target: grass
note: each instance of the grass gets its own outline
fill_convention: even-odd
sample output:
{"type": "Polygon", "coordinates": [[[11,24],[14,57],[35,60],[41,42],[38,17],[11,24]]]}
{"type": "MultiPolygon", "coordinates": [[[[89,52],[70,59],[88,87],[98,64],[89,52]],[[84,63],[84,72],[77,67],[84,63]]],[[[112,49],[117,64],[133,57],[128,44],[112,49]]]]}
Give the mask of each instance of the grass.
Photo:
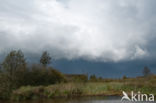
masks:
{"type": "Polygon", "coordinates": [[[13,100],[25,100],[30,99],[47,98],[52,98],[63,97],[70,98],[68,97],[85,96],[100,96],[100,95],[104,96],[108,96],[115,95],[120,96],[122,95],[122,91],[129,93],[132,91],[136,92],[136,94],[139,90],[141,93],[152,94],[156,95],[156,76],[149,78],[130,78],[118,80],[114,80],[107,82],[90,82],[82,83],[78,82],[72,83],[65,83],[57,84],[46,86],[35,86],[37,87],[28,86],[22,87],[18,89],[13,91],[11,98],[13,100]]]}
{"type": "Polygon", "coordinates": [[[42,98],[40,97],[44,98],[65,97],[80,96],[82,95],[82,87],[81,87],[82,85],[81,84],[73,83],[68,83],[64,84],[58,84],[47,86],[42,87],[44,86],[31,87],[31,86],[22,87],[14,91],[13,92],[11,98],[13,100],[22,100],[33,99],[42,98]]]}

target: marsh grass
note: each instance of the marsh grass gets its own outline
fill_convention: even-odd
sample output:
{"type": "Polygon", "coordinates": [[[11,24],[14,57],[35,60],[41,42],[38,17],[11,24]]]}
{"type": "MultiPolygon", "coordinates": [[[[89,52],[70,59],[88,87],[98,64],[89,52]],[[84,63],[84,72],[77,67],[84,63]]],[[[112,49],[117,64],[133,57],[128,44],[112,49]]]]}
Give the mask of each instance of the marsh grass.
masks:
{"type": "Polygon", "coordinates": [[[20,100],[35,99],[42,97],[43,98],[47,98],[66,97],[81,96],[83,92],[82,89],[82,84],[72,83],[66,83],[62,84],[58,84],[47,86],[35,86],[37,87],[28,86],[22,87],[14,91],[13,92],[11,98],[13,100],[18,100],[16,101],[20,100]]]}
{"type": "Polygon", "coordinates": [[[136,94],[139,90],[141,93],[152,94],[156,95],[156,78],[154,75],[153,77],[145,78],[129,78],[122,80],[112,80],[109,82],[88,82],[84,83],[84,82],[62,83],[46,86],[38,86],[34,87],[32,86],[28,86],[22,87],[18,89],[13,91],[11,98],[13,100],[23,100],[30,99],[45,98],[50,98],[63,97],[67,98],[79,96],[100,96],[100,95],[104,96],[108,96],[115,95],[120,96],[122,95],[122,91],[127,91],[125,92],[129,93],[132,91],[136,92],[136,94]]]}

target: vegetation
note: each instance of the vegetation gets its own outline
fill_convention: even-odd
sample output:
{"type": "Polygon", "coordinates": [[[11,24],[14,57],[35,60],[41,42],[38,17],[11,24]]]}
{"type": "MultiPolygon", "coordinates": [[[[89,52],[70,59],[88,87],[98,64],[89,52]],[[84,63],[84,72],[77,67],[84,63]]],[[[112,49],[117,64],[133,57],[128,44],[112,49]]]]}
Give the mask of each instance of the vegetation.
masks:
{"type": "Polygon", "coordinates": [[[27,85],[37,86],[40,85],[48,85],[58,83],[64,82],[66,81],[64,76],[63,75],[63,74],[56,70],[51,67],[46,67],[46,68],[40,65],[35,65],[37,64],[32,65],[32,66],[28,72],[27,77],[26,75],[27,79],[25,82],[27,82],[27,85]]]}
{"type": "Polygon", "coordinates": [[[152,93],[156,95],[156,76],[152,74],[149,68],[145,67],[143,70],[143,75],[142,77],[130,78],[124,75],[122,79],[104,79],[101,77],[96,77],[96,75],[91,75],[88,80],[88,75],[84,74],[63,74],[52,67],[47,65],[51,62],[51,58],[48,52],[44,51],[40,59],[40,63],[38,64],[33,64],[28,66],[26,60],[22,51],[18,50],[19,51],[11,51],[6,57],[0,66],[0,99],[24,100],[28,99],[47,98],[63,97],[84,96],[105,95],[121,95],[121,94],[123,90],[127,92],[134,91],[139,91],[143,93],[152,93]]]}
{"type": "Polygon", "coordinates": [[[47,85],[59,83],[64,82],[66,81],[64,75],[58,71],[51,67],[50,67],[45,66],[49,63],[50,57],[48,57],[47,52],[45,54],[47,55],[42,55],[41,60],[45,57],[47,58],[44,60],[48,62],[43,62],[43,65],[38,64],[34,64],[28,67],[23,53],[19,50],[17,51],[11,51],[6,57],[2,63],[0,71],[0,99],[6,99],[10,98],[11,94],[12,94],[13,90],[15,90],[22,86],[28,86],[28,85],[32,86],[47,85]]]}
{"type": "Polygon", "coordinates": [[[19,100],[34,99],[42,97],[43,98],[48,98],[61,97],[65,97],[80,96],[82,95],[82,91],[81,88],[82,90],[81,84],[73,83],[69,83],[65,84],[65,83],[63,84],[58,84],[47,86],[40,86],[34,87],[30,86],[22,87],[14,91],[13,91],[11,99],[14,100],[19,100]]]}
{"type": "Polygon", "coordinates": [[[90,78],[91,83],[92,82],[96,82],[97,81],[97,77],[95,75],[91,75],[90,78]]]}
{"type": "Polygon", "coordinates": [[[65,76],[67,81],[70,82],[80,82],[84,83],[88,81],[88,75],[82,74],[66,74],[65,76]]]}
{"type": "Polygon", "coordinates": [[[19,87],[24,84],[24,76],[26,72],[26,64],[25,59],[23,54],[20,50],[18,51],[11,51],[7,56],[3,62],[2,64],[2,68],[0,78],[1,87],[0,88],[0,97],[4,98],[9,97],[9,96],[13,89],[15,89],[19,87]]]}
{"type": "Polygon", "coordinates": [[[76,82],[72,83],[65,83],[57,84],[46,86],[35,86],[37,87],[30,86],[22,87],[14,91],[13,92],[11,98],[13,100],[23,100],[30,99],[45,98],[50,98],[63,97],[88,96],[108,96],[115,95],[119,96],[122,95],[122,91],[125,91],[130,93],[132,91],[136,92],[140,91],[142,93],[152,94],[156,95],[156,84],[154,84],[152,83],[154,82],[156,83],[156,76],[151,76],[149,80],[145,82],[146,78],[142,77],[136,78],[130,78],[124,79],[114,80],[107,82],[94,82],[80,83],[76,82]],[[137,81],[139,80],[140,82],[137,81]]]}
{"type": "Polygon", "coordinates": [[[49,63],[50,65],[51,59],[51,58],[48,52],[46,51],[44,51],[40,59],[40,63],[44,66],[46,67],[49,63]]]}
{"type": "Polygon", "coordinates": [[[146,65],[143,70],[143,74],[144,76],[148,76],[151,75],[151,71],[150,70],[146,65]]]}

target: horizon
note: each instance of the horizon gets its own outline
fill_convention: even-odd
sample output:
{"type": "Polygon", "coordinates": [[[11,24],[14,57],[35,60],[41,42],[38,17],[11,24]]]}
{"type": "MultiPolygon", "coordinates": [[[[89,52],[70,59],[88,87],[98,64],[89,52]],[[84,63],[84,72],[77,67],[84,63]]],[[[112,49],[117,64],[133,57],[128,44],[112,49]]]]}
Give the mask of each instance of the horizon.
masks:
{"type": "MultiPolygon", "coordinates": [[[[143,76],[143,70],[146,65],[149,69],[150,69],[152,74],[156,74],[156,68],[155,70],[156,63],[151,60],[135,60],[131,61],[113,62],[109,62],[89,61],[81,59],[69,60],[63,59],[53,60],[53,57],[51,61],[52,62],[48,65],[53,67],[56,69],[65,74],[87,74],[88,76],[92,75],[96,75],[97,77],[108,78],[123,78],[123,76],[129,77],[131,78],[136,77],[143,76]]],[[[26,62],[29,64],[27,65],[40,64],[39,60],[40,60],[41,55],[32,58],[25,55],[26,62]]],[[[1,64],[5,57],[3,54],[3,58],[0,59],[0,62],[1,64]]]]}

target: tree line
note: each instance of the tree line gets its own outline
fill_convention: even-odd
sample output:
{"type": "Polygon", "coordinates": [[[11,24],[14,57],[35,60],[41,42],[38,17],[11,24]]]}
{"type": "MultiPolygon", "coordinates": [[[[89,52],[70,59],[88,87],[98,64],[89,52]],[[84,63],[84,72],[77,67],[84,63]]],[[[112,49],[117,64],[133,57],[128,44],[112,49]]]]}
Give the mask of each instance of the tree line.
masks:
{"type": "Polygon", "coordinates": [[[29,85],[33,86],[40,85],[46,85],[58,83],[67,81],[66,80],[63,74],[52,67],[47,65],[51,63],[51,58],[48,52],[46,51],[43,52],[40,58],[40,62],[37,64],[28,65],[28,63],[27,63],[23,53],[21,50],[15,51],[17,50],[13,50],[7,55],[3,61],[0,66],[0,98],[8,98],[12,91],[22,86],[26,86],[29,85]]]}

